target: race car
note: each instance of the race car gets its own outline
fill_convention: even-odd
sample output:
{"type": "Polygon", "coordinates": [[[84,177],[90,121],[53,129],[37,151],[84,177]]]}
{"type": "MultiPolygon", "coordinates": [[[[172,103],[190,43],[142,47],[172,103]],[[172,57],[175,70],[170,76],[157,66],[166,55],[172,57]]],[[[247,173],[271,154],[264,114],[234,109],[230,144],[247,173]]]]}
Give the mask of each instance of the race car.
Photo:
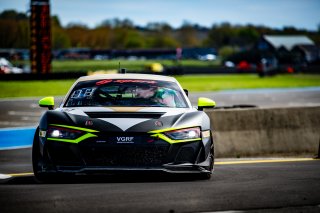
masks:
{"type": "Polygon", "coordinates": [[[54,97],[47,97],[40,100],[38,105],[49,108],[42,116],[34,137],[32,152],[32,159],[34,175],[40,181],[45,181],[57,176],[69,175],[98,174],[104,173],[109,174],[153,171],[157,172],[195,174],[200,178],[210,178],[213,170],[214,156],[214,146],[209,118],[203,110],[205,108],[211,108],[215,107],[215,102],[206,98],[198,98],[198,108],[192,107],[187,95],[187,90],[183,90],[181,86],[175,78],[166,76],[139,74],[105,74],[80,77],[73,85],[58,108],[54,109],[54,97]]]}

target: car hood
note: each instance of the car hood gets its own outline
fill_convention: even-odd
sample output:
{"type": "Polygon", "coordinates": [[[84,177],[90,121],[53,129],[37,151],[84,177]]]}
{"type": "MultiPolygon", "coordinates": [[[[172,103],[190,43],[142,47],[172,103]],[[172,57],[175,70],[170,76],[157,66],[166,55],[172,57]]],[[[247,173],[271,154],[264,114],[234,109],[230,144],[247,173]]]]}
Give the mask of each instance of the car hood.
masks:
{"type": "Polygon", "coordinates": [[[166,128],[174,128],[196,126],[203,124],[203,112],[200,112],[193,108],[175,108],[153,107],[80,107],[76,108],[61,108],[58,110],[71,119],[73,124],[79,126],[85,126],[88,128],[92,127],[94,129],[102,131],[114,131],[137,132],[143,131],[143,132],[166,128]]]}

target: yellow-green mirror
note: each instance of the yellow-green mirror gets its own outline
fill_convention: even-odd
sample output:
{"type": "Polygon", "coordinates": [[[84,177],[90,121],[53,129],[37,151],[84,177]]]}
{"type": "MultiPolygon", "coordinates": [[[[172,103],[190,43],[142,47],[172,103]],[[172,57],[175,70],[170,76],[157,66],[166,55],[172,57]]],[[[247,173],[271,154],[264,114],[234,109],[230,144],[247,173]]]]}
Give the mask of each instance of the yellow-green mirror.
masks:
{"type": "Polygon", "coordinates": [[[216,105],[215,101],[212,100],[208,98],[200,97],[198,100],[198,110],[202,111],[205,108],[214,108],[216,105]]]}
{"type": "Polygon", "coordinates": [[[49,110],[52,110],[54,107],[54,97],[46,97],[42,99],[39,101],[39,106],[42,107],[48,107],[49,110]]]}

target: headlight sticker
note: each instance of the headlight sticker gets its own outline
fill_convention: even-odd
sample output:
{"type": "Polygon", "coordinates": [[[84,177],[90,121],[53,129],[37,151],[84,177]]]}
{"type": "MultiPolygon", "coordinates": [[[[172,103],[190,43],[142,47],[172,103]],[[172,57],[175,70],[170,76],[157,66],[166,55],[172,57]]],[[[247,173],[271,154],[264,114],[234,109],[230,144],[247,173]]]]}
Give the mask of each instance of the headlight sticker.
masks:
{"type": "Polygon", "coordinates": [[[206,130],[208,131],[203,131],[202,133],[202,137],[205,138],[211,137],[210,136],[210,130],[206,130]]]}
{"type": "Polygon", "coordinates": [[[45,138],[46,136],[46,131],[42,130],[39,131],[39,136],[45,138]]]}

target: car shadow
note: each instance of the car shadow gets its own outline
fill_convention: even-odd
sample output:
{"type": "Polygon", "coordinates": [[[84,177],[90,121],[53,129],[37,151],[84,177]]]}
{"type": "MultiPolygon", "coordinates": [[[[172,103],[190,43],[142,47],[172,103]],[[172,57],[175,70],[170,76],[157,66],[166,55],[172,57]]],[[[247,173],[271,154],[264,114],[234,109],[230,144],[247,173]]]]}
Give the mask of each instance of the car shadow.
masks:
{"type": "Polygon", "coordinates": [[[154,182],[183,182],[204,181],[199,176],[191,174],[186,175],[184,174],[169,174],[155,173],[149,174],[133,174],[127,175],[129,174],[103,175],[88,175],[72,176],[68,176],[58,177],[45,182],[40,182],[32,175],[28,176],[24,176],[12,177],[4,180],[0,180],[0,185],[21,185],[44,184],[71,184],[88,183],[86,184],[95,183],[131,183],[154,182]]]}

